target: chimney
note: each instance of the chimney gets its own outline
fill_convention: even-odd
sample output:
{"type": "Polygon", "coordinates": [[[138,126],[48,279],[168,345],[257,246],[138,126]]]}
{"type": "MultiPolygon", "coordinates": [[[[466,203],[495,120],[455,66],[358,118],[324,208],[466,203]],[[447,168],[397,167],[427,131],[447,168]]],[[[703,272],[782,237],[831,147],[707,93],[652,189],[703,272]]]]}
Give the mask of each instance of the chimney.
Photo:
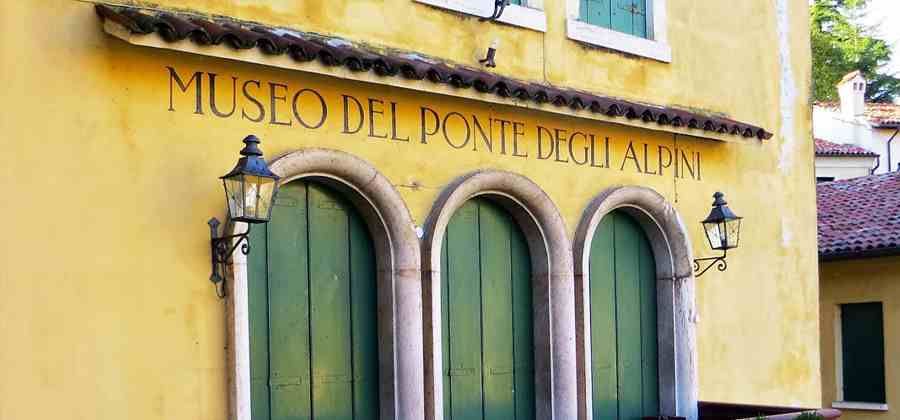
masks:
{"type": "Polygon", "coordinates": [[[841,114],[846,117],[851,118],[863,115],[865,108],[865,102],[864,98],[867,82],[859,70],[846,74],[837,85],[840,101],[841,114]]]}

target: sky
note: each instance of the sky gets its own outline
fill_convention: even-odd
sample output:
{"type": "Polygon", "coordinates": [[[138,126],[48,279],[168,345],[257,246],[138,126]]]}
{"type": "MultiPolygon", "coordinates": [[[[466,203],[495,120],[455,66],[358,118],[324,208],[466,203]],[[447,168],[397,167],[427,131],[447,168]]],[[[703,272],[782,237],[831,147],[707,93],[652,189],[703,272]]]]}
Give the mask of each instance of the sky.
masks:
{"type": "MultiPolygon", "coordinates": [[[[865,17],[866,23],[872,25],[879,24],[879,37],[886,40],[892,47],[893,53],[892,61],[887,68],[889,72],[900,73],[900,4],[900,0],[871,0],[865,17]]],[[[900,78],[900,74],[896,75],[900,78]]]]}

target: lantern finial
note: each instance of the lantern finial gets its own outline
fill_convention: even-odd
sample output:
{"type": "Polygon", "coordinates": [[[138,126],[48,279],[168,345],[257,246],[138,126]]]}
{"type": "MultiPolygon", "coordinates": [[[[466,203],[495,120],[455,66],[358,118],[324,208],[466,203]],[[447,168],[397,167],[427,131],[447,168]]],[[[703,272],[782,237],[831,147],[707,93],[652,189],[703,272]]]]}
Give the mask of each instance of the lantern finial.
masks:
{"type": "Polygon", "coordinates": [[[260,140],[254,135],[249,135],[242,140],[245,146],[239,153],[243,156],[255,156],[260,157],[264,154],[262,152],[258,147],[260,140]]]}
{"type": "Polygon", "coordinates": [[[714,197],[714,201],[712,205],[714,207],[718,206],[727,205],[727,203],[724,199],[724,194],[721,192],[715,192],[713,196],[714,197]]]}

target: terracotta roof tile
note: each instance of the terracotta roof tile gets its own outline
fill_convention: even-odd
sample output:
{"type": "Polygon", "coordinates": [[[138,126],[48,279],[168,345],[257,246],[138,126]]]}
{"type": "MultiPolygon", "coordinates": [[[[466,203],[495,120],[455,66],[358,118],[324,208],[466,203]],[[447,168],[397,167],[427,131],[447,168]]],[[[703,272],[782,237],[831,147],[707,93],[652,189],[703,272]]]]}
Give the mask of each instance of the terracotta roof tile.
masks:
{"type": "Polygon", "coordinates": [[[817,184],[818,230],[819,257],[823,259],[831,259],[900,254],[900,194],[900,171],[883,174],[817,184]]]}
{"type": "Polygon", "coordinates": [[[329,37],[221,18],[209,18],[173,12],[151,11],[129,6],[115,6],[97,3],[94,8],[100,17],[117,23],[133,34],[144,35],[156,33],[169,43],[188,39],[200,45],[215,45],[224,44],[236,49],[258,48],[267,54],[276,55],[286,54],[298,62],[318,61],[326,65],[345,67],[353,71],[365,72],[372,71],[380,76],[424,80],[465,89],[473,88],[480,92],[580,110],[585,109],[612,117],[622,117],[678,127],[683,127],[750,138],[769,139],[773,134],[760,127],[723,117],[703,114],[676,108],[647,104],[508,78],[482,70],[454,64],[408,52],[390,51],[376,51],[339,38],[329,37]]]}
{"type": "Polygon", "coordinates": [[[856,77],[857,76],[862,74],[860,70],[855,70],[845,75],[836,85],[840,85],[856,77]]]}
{"type": "Polygon", "coordinates": [[[821,139],[815,139],[815,154],[818,156],[848,156],[871,157],[878,157],[879,155],[862,147],[850,144],[840,144],[821,139]]]}
{"type": "MultiPolygon", "coordinates": [[[[895,127],[900,126],[900,105],[891,103],[882,103],[866,102],[863,116],[870,121],[873,125],[880,126],[895,127]]],[[[815,106],[833,111],[840,112],[840,104],[836,102],[816,102],[815,106]]]]}

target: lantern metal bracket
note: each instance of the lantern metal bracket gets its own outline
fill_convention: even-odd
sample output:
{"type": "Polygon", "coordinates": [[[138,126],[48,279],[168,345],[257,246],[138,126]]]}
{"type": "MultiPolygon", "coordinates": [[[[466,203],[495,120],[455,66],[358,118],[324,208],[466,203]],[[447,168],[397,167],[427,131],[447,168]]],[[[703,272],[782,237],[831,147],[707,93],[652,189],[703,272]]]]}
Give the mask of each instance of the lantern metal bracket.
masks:
{"type": "Polygon", "coordinates": [[[726,258],[727,254],[727,250],[723,250],[721,256],[703,258],[693,259],[695,278],[701,276],[714,266],[716,266],[717,270],[721,272],[725,271],[727,268],[727,263],[726,258]],[[705,267],[701,271],[701,262],[706,263],[705,267]]]}
{"type": "Polygon", "coordinates": [[[489,16],[485,17],[480,17],[479,21],[483,22],[488,21],[492,22],[495,21],[501,17],[506,7],[510,4],[509,0],[495,0],[494,9],[493,13],[489,16]]]}
{"type": "Polygon", "coordinates": [[[231,262],[231,257],[239,245],[242,255],[248,255],[250,251],[250,246],[249,235],[251,226],[249,223],[246,232],[223,236],[219,236],[219,227],[221,223],[217,218],[213,217],[207,222],[210,228],[211,242],[211,257],[212,271],[209,279],[215,284],[217,296],[223,299],[226,295],[226,271],[227,267],[231,262]]]}

